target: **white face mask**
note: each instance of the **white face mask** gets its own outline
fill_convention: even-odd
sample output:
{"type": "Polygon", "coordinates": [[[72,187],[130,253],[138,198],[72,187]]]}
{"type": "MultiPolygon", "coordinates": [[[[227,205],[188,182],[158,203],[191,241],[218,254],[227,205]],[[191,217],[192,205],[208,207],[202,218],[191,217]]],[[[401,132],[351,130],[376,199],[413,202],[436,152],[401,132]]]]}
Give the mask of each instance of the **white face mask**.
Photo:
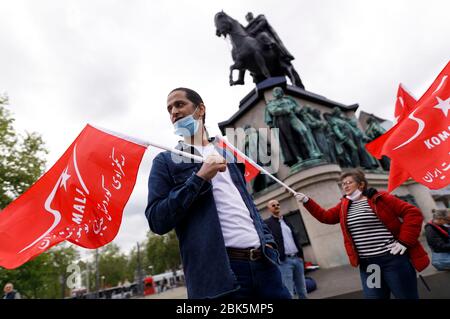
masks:
{"type": "Polygon", "coordinates": [[[354,201],[358,199],[359,199],[362,194],[362,193],[363,192],[358,189],[357,188],[354,192],[349,195],[346,196],[347,199],[354,201]]]}

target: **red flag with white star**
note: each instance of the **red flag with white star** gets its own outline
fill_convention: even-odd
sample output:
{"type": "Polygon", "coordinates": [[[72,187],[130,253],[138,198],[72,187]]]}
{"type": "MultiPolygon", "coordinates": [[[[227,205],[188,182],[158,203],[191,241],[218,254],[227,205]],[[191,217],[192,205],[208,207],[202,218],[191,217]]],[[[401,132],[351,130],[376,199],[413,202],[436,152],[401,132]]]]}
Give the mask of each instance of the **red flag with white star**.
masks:
{"type": "Polygon", "coordinates": [[[449,118],[450,100],[450,63],[448,63],[424,95],[420,98],[412,112],[403,120],[377,139],[366,145],[371,154],[379,158],[382,154],[389,157],[394,161],[415,180],[431,189],[440,189],[450,184],[450,122],[449,118]]]}
{"type": "MultiPolygon", "coordinates": [[[[403,121],[408,115],[412,111],[413,111],[417,103],[416,99],[400,84],[397,93],[397,97],[394,114],[396,123],[403,121]]],[[[410,176],[408,172],[402,169],[400,165],[399,166],[395,160],[391,160],[390,165],[389,177],[388,182],[388,192],[390,192],[398,187],[410,178],[410,176]]]]}
{"type": "Polygon", "coordinates": [[[112,241],[118,233],[122,218],[123,210],[135,185],[138,169],[147,146],[141,142],[120,137],[87,125],[59,160],[34,184],[0,213],[0,266],[11,269],[19,266],[60,242],[67,240],[72,243],[87,248],[98,248],[112,241]]]}

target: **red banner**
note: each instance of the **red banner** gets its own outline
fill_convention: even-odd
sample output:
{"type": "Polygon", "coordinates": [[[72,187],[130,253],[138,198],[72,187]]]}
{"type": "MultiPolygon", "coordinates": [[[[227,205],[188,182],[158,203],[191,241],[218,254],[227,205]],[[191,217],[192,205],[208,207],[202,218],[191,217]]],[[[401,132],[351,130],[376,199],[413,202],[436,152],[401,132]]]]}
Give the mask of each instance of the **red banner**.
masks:
{"type": "Polygon", "coordinates": [[[449,118],[450,100],[450,63],[448,63],[427,91],[419,100],[413,110],[406,118],[377,139],[366,145],[367,149],[375,156],[379,158],[382,154],[390,157],[401,169],[405,171],[415,180],[431,189],[440,189],[450,184],[450,122],[449,118]]]}
{"type": "MultiPolygon", "coordinates": [[[[409,113],[413,111],[417,104],[416,99],[400,84],[398,89],[394,115],[395,117],[396,123],[402,122],[404,119],[408,117],[409,113]]],[[[391,159],[389,176],[388,183],[388,191],[391,192],[402,184],[410,178],[410,176],[408,172],[402,169],[401,165],[398,165],[396,161],[392,160],[391,159]]]]}
{"type": "Polygon", "coordinates": [[[146,145],[119,137],[87,125],[60,159],[33,185],[0,213],[0,265],[8,269],[16,268],[51,247],[65,240],[86,248],[98,248],[112,241],[117,234],[121,223],[123,211],[134,187],[140,163],[146,149],[146,145]]]}
{"type": "Polygon", "coordinates": [[[394,115],[395,117],[396,123],[398,123],[404,120],[408,115],[415,107],[417,103],[417,100],[404,88],[402,84],[400,84],[397,93],[397,98],[396,102],[394,115]]]}

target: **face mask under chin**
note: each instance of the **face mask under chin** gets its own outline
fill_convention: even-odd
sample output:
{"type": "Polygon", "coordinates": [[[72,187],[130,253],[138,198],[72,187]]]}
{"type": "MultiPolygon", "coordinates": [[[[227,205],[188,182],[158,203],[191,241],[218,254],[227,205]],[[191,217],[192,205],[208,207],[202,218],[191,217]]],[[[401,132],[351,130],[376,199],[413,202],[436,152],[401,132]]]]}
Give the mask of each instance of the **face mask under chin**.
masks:
{"type": "Polygon", "coordinates": [[[362,191],[358,189],[357,189],[349,195],[346,195],[346,198],[353,201],[359,199],[362,194],[362,191]]]}
{"type": "Polygon", "coordinates": [[[193,115],[194,115],[198,107],[194,110],[193,114],[187,116],[181,119],[174,123],[174,133],[177,135],[184,137],[189,137],[194,136],[197,132],[200,126],[200,120],[198,120],[194,119],[193,115]]]}

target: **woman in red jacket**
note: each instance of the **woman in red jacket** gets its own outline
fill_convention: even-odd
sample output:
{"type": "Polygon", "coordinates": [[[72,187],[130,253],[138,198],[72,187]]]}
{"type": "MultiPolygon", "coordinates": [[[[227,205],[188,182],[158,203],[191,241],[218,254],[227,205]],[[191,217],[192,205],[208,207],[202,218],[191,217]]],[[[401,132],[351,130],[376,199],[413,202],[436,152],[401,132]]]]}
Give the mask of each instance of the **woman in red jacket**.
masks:
{"type": "Polygon", "coordinates": [[[343,234],[345,247],[351,264],[355,267],[359,265],[363,291],[366,298],[381,299],[389,299],[391,292],[396,298],[407,299],[418,299],[416,270],[420,272],[427,267],[430,261],[426,252],[418,240],[422,226],[423,218],[421,211],[416,207],[401,200],[386,192],[379,192],[372,188],[367,189],[367,181],[364,174],[361,170],[353,170],[342,174],[340,179],[345,195],[335,207],[328,209],[324,209],[312,199],[301,193],[296,194],[296,199],[317,219],[322,223],[331,224],[340,223],[343,234]]]}

